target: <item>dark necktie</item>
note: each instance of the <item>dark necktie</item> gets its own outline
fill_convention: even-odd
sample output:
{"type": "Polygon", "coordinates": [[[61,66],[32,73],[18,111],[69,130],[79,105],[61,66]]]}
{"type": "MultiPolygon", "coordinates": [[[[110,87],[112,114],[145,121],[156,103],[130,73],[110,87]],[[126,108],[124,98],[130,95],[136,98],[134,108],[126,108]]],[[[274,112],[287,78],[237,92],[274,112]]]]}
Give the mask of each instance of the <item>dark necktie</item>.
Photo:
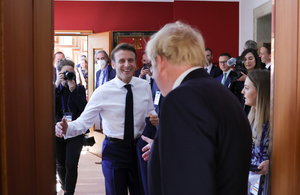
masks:
{"type": "Polygon", "coordinates": [[[128,90],[126,96],[125,114],[124,137],[124,141],[128,144],[132,144],[132,143],[134,139],[134,122],[133,105],[133,96],[130,83],[124,86],[127,90],[128,90]]]}

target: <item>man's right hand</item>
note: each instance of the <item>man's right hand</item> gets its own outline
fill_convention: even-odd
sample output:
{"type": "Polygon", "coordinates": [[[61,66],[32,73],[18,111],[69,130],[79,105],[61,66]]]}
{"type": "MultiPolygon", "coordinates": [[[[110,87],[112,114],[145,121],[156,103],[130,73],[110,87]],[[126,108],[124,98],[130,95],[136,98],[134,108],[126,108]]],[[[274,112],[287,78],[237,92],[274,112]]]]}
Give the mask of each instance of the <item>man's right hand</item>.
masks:
{"type": "Polygon", "coordinates": [[[149,74],[149,69],[144,69],[144,66],[141,70],[140,74],[140,78],[143,78],[144,75],[149,74]]]}
{"type": "Polygon", "coordinates": [[[63,118],[62,121],[57,123],[55,127],[56,136],[59,137],[63,137],[63,134],[66,134],[68,126],[67,122],[65,118],[63,118]]]}

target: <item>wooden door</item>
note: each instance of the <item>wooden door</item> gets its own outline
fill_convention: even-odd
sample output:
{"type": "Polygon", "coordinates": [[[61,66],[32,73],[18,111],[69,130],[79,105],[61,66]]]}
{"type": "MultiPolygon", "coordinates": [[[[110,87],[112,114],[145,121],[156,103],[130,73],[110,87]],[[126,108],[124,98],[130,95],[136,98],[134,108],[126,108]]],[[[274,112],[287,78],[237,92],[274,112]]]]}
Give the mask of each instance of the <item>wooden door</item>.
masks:
{"type": "Polygon", "coordinates": [[[0,129],[1,134],[0,138],[1,148],[1,183],[0,194],[7,195],[39,195],[37,194],[51,195],[55,194],[55,183],[54,136],[53,89],[53,68],[52,64],[53,50],[53,0],[0,0],[0,92],[0,129]]]}
{"type": "Polygon", "coordinates": [[[272,116],[273,122],[273,152],[271,160],[271,182],[270,186],[272,195],[300,195],[300,107],[300,8],[300,4],[299,0],[275,0],[273,3],[272,47],[272,83],[271,100],[273,104],[272,116]]]}
{"type": "MultiPolygon", "coordinates": [[[[112,47],[112,33],[110,30],[109,32],[97,33],[92,35],[88,35],[88,63],[89,61],[88,68],[88,76],[89,74],[88,81],[88,96],[91,97],[95,88],[95,83],[96,79],[95,76],[96,72],[95,65],[95,61],[94,57],[96,52],[100,50],[105,50],[109,56],[113,48],[112,47]]],[[[95,137],[96,144],[92,147],[91,146],[90,151],[100,157],[101,157],[102,145],[105,135],[96,131],[95,130],[95,126],[89,130],[91,131],[90,135],[95,137]]],[[[99,119],[96,123],[100,123],[99,119]]]]}

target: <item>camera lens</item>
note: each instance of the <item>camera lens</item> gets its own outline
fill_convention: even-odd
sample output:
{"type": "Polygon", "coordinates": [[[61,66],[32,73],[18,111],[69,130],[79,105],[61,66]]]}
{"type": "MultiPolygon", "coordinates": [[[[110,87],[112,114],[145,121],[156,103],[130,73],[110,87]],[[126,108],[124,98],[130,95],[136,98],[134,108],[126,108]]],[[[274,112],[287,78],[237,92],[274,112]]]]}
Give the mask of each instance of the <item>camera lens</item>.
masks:
{"type": "Polygon", "coordinates": [[[64,71],[65,79],[66,80],[75,80],[75,76],[76,77],[74,73],[72,72],[66,71],[65,73],[64,71]]]}

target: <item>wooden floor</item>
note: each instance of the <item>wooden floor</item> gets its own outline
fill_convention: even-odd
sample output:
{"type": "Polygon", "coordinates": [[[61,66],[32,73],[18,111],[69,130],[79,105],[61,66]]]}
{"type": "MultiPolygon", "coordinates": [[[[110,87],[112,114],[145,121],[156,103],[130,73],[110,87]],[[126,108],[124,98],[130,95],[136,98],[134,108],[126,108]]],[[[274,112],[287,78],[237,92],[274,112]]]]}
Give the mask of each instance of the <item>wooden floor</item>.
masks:
{"type": "MultiPolygon", "coordinates": [[[[88,147],[84,147],[81,154],[79,162],[78,171],[78,178],[76,187],[74,195],[105,195],[104,177],[102,171],[102,165],[100,164],[95,164],[96,161],[100,161],[101,159],[88,151],[88,147]]],[[[57,185],[57,195],[63,195],[63,191],[60,188],[59,182],[57,185]]]]}

